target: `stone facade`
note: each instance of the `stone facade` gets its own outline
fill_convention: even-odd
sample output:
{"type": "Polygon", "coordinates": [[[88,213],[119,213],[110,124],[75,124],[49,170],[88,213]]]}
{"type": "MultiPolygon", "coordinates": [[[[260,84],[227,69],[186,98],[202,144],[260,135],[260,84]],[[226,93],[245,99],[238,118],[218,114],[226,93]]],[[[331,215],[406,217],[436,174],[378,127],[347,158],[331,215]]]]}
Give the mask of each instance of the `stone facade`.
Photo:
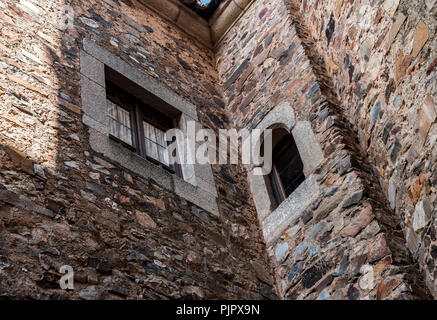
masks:
{"type": "MultiPolygon", "coordinates": [[[[379,33],[386,35],[384,22],[362,26],[360,7],[372,8],[369,1],[335,1],[323,3],[316,1],[264,1],[255,2],[220,43],[217,53],[217,65],[227,100],[227,109],[230,119],[237,128],[255,129],[279,105],[287,103],[293,107],[296,121],[311,121],[313,131],[323,150],[325,160],[315,171],[320,192],[318,198],[305,208],[295,205],[288,207],[293,213],[289,215],[285,231],[274,240],[267,238],[267,249],[274,265],[278,294],[285,299],[396,299],[427,298],[433,285],[426,287],[419,272],[428,266],[414,263],[404,239],[409,233],[400,217],[392,211],[384,193],[388,185],[383,178],[387,172],[371,165],[369,153],[382,157],[381,151],[377,152],[367,144],[369,139],[364,136],[372,127],[377,128],[387,144],[385,151],[397,156],[401,151],[401,119],[398,126],[393,118],[391,127],[384,130],[382,103],[386,96],[393,101],[392,93],[385,95],[387,86],[373,82],[374,90],[372,104],[367,114],[361,102],[360,113],[351,105],[359,105],[355,90],[358,80],[365,80],[365,70],[353,72],[355,63],[351,52],[346,59],[345,54],[361,45],[370,26],[381,28],[379,33]],[[347,23],[352,28],[363,28],[355,32],[364,38],[350,41],[350,47],[340,47],[348,44],[346,28],[335,29],[340,17],[351,19],[347,23]],[[336,91],[333,83],[345,63],[347,67],[336,91]],[[366,120],[356,121],[362,130],[357,130],[353,120],[358,113],[366,120]],[[351,69],[351,89],[344,88],[351,69]],[[378,92],[383,96],[377,101],[378,92]],[[388,142],[393,140],[391,149],[388,142]],[[344,12],[341,17],[337,12],[344,12]]],[[[431,115],[431,120],[423,121],[429,127],[434,121],[434,104],[429,94],[436,85],[428,80],[427,91],[419,91],[415,101],[427,99],[429,107],[423,116],[431,115]]],[[[431,220],[434,197],[416,210],[420,221],[416,228],[422,230],[431,220]]],[[[427,187],[432,159],[420,166],[420,171],[427,172],[419,181],[419,191],[431,192],[431,184],[427,187]]],[[[276,217],[281,206],[269,214],[275,217],[270,223],[263,223],[265,212],[260,219],[261,225],[269,235],[272,223],[277,222],[276,229],[284,229],[284,220],[276,217]]],[[[435,73],[429,65],[432,59],[424,48],[421,74],[435,80],[435,73]]],[[[389,2],[373,1],[373,10],[379,13],[378,21],[391,18],[384,8],[389,2]]],[[[386,64],[361,62],[367,70],[384,70],[397,64],[390,60],[386,64]]],[[[413,9],[425,16],[429,14],[423,5],[413,9]]],[[[398,189],[404,182],[406,172],[401,178],[392,189],[398,189]]],[[[394,198],[397,204],[407,195],[406,191],[394,198]]],[[[414,233],[417,248],[422,234],[414,233]]],[[[429,30],[435,30],[435,24],[428,18],[429,30]]],[[[361,93],[362,97],[370,99],[370,95],[361,93]]],[[[366,19],[374,20],[370,12],[366,19]]],[[[417,14],[409,19],[419,20],[417,14]]],[[[414,206],[408,210],[413,215],[414,206]]]]}
{"type": "Polygon", "coordinates": [[[219,213],[207,211],[161,186],[153,178],[145,178],[95,151],[90,145],[89,126],[83,123],[82,91],[90,88],[80,85],[81,50],[88,51],[83,40],[88,39],[120,59],[126,64],[152,78],[179,97],[198,107],[196,115],[203,126],[214,129],[225,127],[227,123],[221,89],[215,85],[218,81],[213,52],[195,43],[190,37],[136,1],[72,1],[75,28],[66,32],[58,28],[63,1],[2,1],[0,5],[1,55],[0,92],[1,114],[0,153],[0,235],[0,289],[2,297],[52,299],[58,298],[85,299],[108,298],[151,299],[189,298],[255,299],[274,298],[270,270],[254,208],[249,204],[244,173],[236,166],[213,168],[218,197],[217,202],[219,213]],[[71,291],[60,290],[58,283],[61,265],[71,265],[75,271],[75,289],[71,291]]]}
{"type": "Polygon", "coordinates": [[[256,0],[239,7],[239,17],[221,37],[213,36],[214,50],[192,39],[192,30],[186,31],[137,0],[70,1],[74,14],[74,29],[63,30],[59,22],[67,3],[61,0],[7,0],[0,2],[0,230],[0,294],[5,298],[73,299],[163,299],[186,298],[209,299],[428,299],[435,294],[436,225],[435,220],[437,170],[434,164],[437,154],[436,95],[436,1],[428,0],[413,3],[402,0],[354,1],[256,0]],[[290,119],[286,124],[296,139],[303,131],[314,139],[297,139],[298,150],[305,151],[306,182],[315,198],[306,203],[296,194],[281,213],[269,206],[262,212],[249,168],[238,165],[212,165],[218,212],[211,212],[157,181],[157,177],[146,175],[112,158],[92,143],[92,125],[83,118],[87,115],[82,75],[98,84],[100,72],[80,69],[88,57],[87,40],[128,66],[195,107],[199,124],[210,129],[230,128],[254,130],[270,119],[290,119]],[[59,290],[60,266],[71,265],[75,271],[75,290],[59,290]]]}

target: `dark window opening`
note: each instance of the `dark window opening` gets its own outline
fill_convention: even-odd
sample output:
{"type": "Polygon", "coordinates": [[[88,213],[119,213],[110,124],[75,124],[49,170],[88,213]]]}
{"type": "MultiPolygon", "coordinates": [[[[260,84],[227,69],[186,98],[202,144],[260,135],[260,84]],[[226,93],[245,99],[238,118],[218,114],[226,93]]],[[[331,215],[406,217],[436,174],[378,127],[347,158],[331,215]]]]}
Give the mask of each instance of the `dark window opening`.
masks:
{"type": "Polygon", "coordinates": [[[107,103],[107,113],[109,124],[109,135],[111,139],[119,143],[125,147],[157,165],[182,178],[182,173],[180,165],[170,163],[169,157],[168,146],[171,142],[166,141],[165,136],[166,131],[176,127],[179,116],[174,113],[163,113],[160,109],[168,110],[168,106],[160,105],[158,100],[148,98],[146,93],[140,91],[135,85],[125,78],[111,70],[108,69],[106,73],[106,81],[107,103]],[[130,93],[121,87],[129,87],[130,93]],[[155,105],[151,106],[147,101],[153,101],[155,105]]]}
{"type": "Polygon", "coordinates": [[[278,205],[284,201],[292,192],[296,190],[305,179],[303,171],[303,164],[296,144],[292,135],[282,129],[276,129],[273,134],[273,139],[272,170],[270,175],[270,179],[273,195],[278,205]]]}

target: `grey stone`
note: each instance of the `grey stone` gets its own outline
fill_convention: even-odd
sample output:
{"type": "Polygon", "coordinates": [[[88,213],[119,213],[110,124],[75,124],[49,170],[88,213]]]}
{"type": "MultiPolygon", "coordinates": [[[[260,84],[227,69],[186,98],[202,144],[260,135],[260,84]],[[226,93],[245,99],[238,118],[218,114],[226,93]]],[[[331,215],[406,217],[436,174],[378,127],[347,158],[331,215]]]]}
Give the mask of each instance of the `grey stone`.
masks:
{"type": "Polygon", "coordinates": [[[349,255],[346,251],[346,253],[344,253],[343,257],[340,263],[339,269],[331,274],[336,277],[341,276],[345,273],[346,270],[350,263],[349,259],[349,255]]]}
{"type": "Polygon", "coordinates": [[[291,268],[291,269],[288,275],[288,282],[291,282],[295,277],[301,273],[302,269],[302,264],[300,263],[296,264],[291,268]]]}
{"type": "Polygon", "coordinates": [[[66,160],[65,165],[71,168],[73,168],[79,170],[80,170],[80,167],[78,163],[74,161],[67,161],[66,160]]]}
{"type": "Polygon", "coordinates": [[[372,109],[370,114],[371,120],[371,125],[370,129],[373,128],[373,127],[376,122],[381,111],[381,102],[378,100],[377,100],[374,105],[372,109]]]}
{"type": "Polygon", "coordinates": [[[95,82],[90,80],[86,76],[81,76],[81,85],[82,109],[85,114],[94,120],[103,125],[107,127],[108,126],[107,111],[107,106],[106,89],[95,82]]]}
{"type": "Polygon", "coordinates": [[[91,19],[89,19],[85,17],[80,17],[79,20],[84,24],[92,28],[97,29],[99,26],[97,22],[91,19]]]}
{"type": "Polygon", "coordinates": [[[326,191],[325,196],[330,196],[335,194],[338,189],[338,187],[332,187],[326,191]]]}
{"type": "Polygon", "coordinates": [[[327,225],[327,222],[323,221],[321,221],[312,227],[309,232],[308,235],[307,239],[310,240],[312,240],[316,238],[320,233],[327,225]]]}
{"type": "Polygon", "coordinates": [[[321,148],[312,130],[310,122],[306,121],[298,121],[292,131],[293,136],[295,140],[300,155],[304,166],[304,173],[307,178],[324,160],[324,156],[321,148]]]}
{"type": "Polygon", "coordinates": [[[363,190],[360,190],[351,195],[344,203],[342,207],[345,208],[347,208],[353,205],[358,204],[363,197],[364,193],[363,190]]]}
{"type": "Polygon", "coordinates": [[[393,104],[396,109],[399,109],[402,105],[404,100],[403,100],[402,96],[396,96],[394,99],[393,104]]]}
{"type": "Polygon", "coordinates": [[[97,199],[98,198],[94,195],[83,190],[80,190],[80,193],[83,198],[90,202],[95,203],[97,199]]]}
{"type": "Polygon", "coordinates": [[[432,208],[427,198],[426,198],[416,204],[415,210],[413,214],[413,228],[415,232],[416,232],[422,229],[427,225],[431,218],[432,210],[432,208]]]}
{"type": "Polygon", "coordinates": [[[330,294],[325,290],[322,290],[319,295],[316,299],[317,300],[330,300],[331,298],[330,294]]]}
{"type": "Polygon", "coordinates": [[[301,243],[296,247],[296,248],[293,255],[293,259],[296,261],[299,261],[304,259],[304,256],[307,251],[308,247],[307,243],[305,241],[301,243]]]}
{"type": "Polygon", "coordinates": [[[393,209],[394,210],[396,206],[396,186],[394,182],[394,178],[392,177],[389,182],[388,193],[388,198],[390,205],[391,209],[393,209]]]}
{"type": "Polygon", "coordinates": [[[300,216],[301,212],[313,202],[319,196],[319,186],[316,181],[315,177],[311,175],[284,201],[280,204],[281,205],[263,220],[262,227],[265,239],[267,243],[270,243],[278,237],[287,229],[291,222],[300,216]]]}
{"type": "Polygon", "coordinates": [[[90,286],[84,289],[79,292],[79,297],[85,300],[94,300],[98,299],[98,293],[95,286],[90,286]]]}
{"type": "Polygon", "coordinates": [[[105,81],[104,64],[95,58],[85,52],[82,49],[80,52],[80,70],[81,74],[100,85],[100,86],[105,87],[105,81]]]}
{"type": "Polygon", "coordinates": [[[309,256],[307,257],[311,258],[317,256],[319,253],[319,248],[317,244],[315,243],[311,243],[309,247],[309,256]]]}
{"type": "Polygon", "coordinates": [[[287,130],[291,131],[293,127],[294,127],[296,123],[295,118],[295,113],[293,107],[287,102],[285,102],[280,104],[267,113],[263,120],[257,125],[256,129],[263,131],[267,129],[271,128],[276,125],[283,125],[287,130]]]}
{"type": "Polygon", "coordinates": [[[305,210],[302,214],[301,219],[303,223],[304,224],[308,223],[313,217],[313,213],[310,211],[305,210]]]}
{"type": "Polygon", "coordinates": [[[0,190],[0,200],[6,203],[23,209],[47,216],[52,218],[56,215],[50,210],[42,207],[36,204],[32,201],[21,195],[19,195],[11,191],[5,190],[0,190]]]}
{"type": "Polygon", "coordinates": [[[276,259],[278,262],[282,262],[285,258],[289,247],[288,245],[289,244],[285,242],[278,245],[277,246],[275,252],[276,259]]]}

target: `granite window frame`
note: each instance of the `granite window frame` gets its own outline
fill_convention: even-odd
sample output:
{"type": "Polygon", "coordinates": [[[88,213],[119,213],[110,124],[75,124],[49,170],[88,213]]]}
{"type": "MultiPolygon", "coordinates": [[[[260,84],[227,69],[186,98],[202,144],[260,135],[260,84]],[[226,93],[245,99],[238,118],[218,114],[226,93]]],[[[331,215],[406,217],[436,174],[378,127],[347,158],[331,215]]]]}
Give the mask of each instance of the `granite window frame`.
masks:
{"type": "Polygon", "coordinates": [[[210,164],[201,165],[181,164],[184,180],[160,167],[121,145],[109,137],[109,125],[106,114],[107,108],[105,68],[110,68],[121,75],[164,104],[180,112],[178,127],[186,134],[186,130],[188,121],[195,121],[197,129],[201,127],[198,119],[197,110],[195,106],[160,84],[156,80],[132,66],[118,57],[86,37],[83,41],[83,48],[80,52],[80,80],[82,104],[82,122],[88,129],[90,147],[97,152],[146,179],[151,178],[159,185],[212,214],[218,216],[217,193],[212,169],[210,164]]]}
{"type": "MultiPolygon", "coordinates": [[[[255,175],[253,166],[249,166],[249,182],[251,191],[259,219],[266,243],[269,244],[279,237],[289,226],[303,211],[307,207],[316,200],[320,193],[319,188],[314,172],[322,163],[324,160],[323,152],[313,132],[309,121],[296,121],[294,110],[288,102],[284,102],[271,110],[257,126],[255,129],[262,130],[283,128],[291,134],[294,139],[304,166],[303,171],[305,176],[305,180],[283,201],[277,207],[270,185],[268,176],[255,175]]],[[[262,141],[258,141],[257,145],[261,146],[262,141]]]]}

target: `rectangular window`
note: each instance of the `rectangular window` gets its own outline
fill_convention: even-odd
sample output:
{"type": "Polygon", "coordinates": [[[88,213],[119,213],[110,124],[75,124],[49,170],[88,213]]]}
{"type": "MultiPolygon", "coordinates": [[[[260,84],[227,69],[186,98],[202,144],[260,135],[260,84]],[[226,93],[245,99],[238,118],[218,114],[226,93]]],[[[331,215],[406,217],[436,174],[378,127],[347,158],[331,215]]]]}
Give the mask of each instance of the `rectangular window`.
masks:
{"type": "Polygon", "coordinates": [[[107,91],[107,115],[109,119],[109,133],[111,138],[145,158],[169,171],[182,177],[181,171],[178,165],[170,164],[168,149],[168,143],[165,138],[165,132],[170,129],[174,128],[177,119],[169,117],[130,94],[108,81],[106,85],[107,91]]]}

